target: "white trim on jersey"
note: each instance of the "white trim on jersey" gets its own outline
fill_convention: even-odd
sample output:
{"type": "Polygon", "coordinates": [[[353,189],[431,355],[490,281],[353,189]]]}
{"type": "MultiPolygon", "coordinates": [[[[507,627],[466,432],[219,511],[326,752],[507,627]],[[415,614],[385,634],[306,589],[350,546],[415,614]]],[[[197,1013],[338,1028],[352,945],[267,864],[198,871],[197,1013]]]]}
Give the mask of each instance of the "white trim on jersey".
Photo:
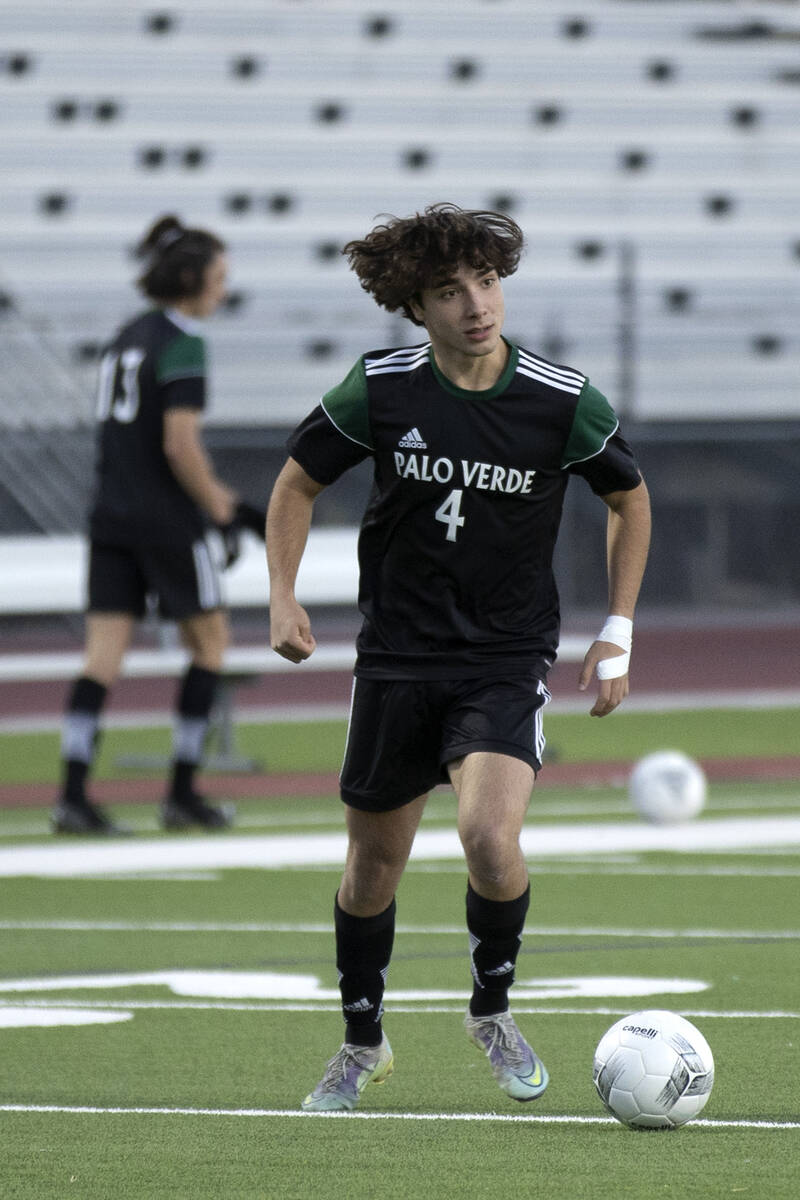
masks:
{"type": "Polygon", "coordinates": [[[552,387],[574,395],[579,395],[582,389],[582,384],[569,385],[555,380],[538,371],[526,369],[520,366],[517,372],[523,375],[539,382],[545,383],[552,387]]]}
{"type": "Polygon", "coordinates": [[[538,683],[537,691],[539,695],[543,696],[544,700],[543,704],[537,709],[534,715],[534,734],[536,755],[540,763],[543,761],[543,756],[546,744],[546,740],[543,729],[543,712],[544,708],[551,700],[551,695],[545,683],[541,679],[538,683]]]}
{"type": "Polygon", "coordinates": [[[619,421],[617,420],[613,428],[605,438],[600,447],[595,451],[579,459],[572,460],[562,464],[562,470],[567,469],[571,466],[581,462],[586,462],[600,454],[605,448],[608,442],[615,434],[619,428],[619,421]]]}
{"type": "Polygon", "coordinates": [[[220,607],[222,600],[218,573],[216,568],[207,542],[202,539],[192,544],[192,552],[195,568],[198,592],[198,598],[200,605],[203,610],[220,607]]]}
{"type": "Polygon", "coordinates": [[[559,377],[576,381],[585,382],[586,377],[584,373],[574,368],[559,366],[548,361],[528,351],[518,347],[518,358],[530,366],[535,367],[559,377]]]}
{"type": "Polygon", "coordinates": [[[355,694],[358,677],[354,675],[352,680],[349,707],[347,719],[344,749],[343,752],[342,765],[339,772],[340,779],[348,753],[353,715],[355,700],[355,694]]]}
{"type": "Polygon", "coordinates": [[[374,447],[354,437],[341,427],[336,421],[326,407],[324,401],[324,396],[320,402],[320,406],[325,414],[340,434],[356,444],[362,446],[371,451],[375,448],[374,447]]]}
{"type": "Polygon", "coordinates": [[[364,358],[365,369],[366,375],[376,375],[390,373],[406,373],[415,369],[427,360],[430,347],[430,342],[422,347],[403,348],[381,358],[374,359],[364,358]]]}
{"type": "Polygon", "coordinates": [[[579,395],[587,378],[579,372],[555,367],[544,360],[539,359],[527,352],[519,350],[517,371],[525,376],[574,395],[579,395]]]}

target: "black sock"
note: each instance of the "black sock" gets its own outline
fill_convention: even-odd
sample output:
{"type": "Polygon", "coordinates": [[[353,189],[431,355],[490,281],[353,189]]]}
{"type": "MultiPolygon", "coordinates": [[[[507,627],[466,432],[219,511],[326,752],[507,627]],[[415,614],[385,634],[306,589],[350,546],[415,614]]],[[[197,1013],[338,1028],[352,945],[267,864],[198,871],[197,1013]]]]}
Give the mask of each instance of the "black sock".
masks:
{"type": "Polygon", "coordinates": [[[174,738],[174,754],[170,794],[178,800],[189,800],[193,791],[194,776],[201,759],[210,717],[220,674],[192,664],[183,677],[177,701],[177,716],[174,738]]]}
{"type": "Polygon", "coordinates": [[[383,997],[386,977],[393,947],[396,905],[394,899],[384,912],[372,917],[362,918],[350,915],[339,907],[337,894],[334,911],[336,938],[336,955],[343,1014],[346,1026],[345,1041],[356,1045],[378,1046],[382,1039],[383,997]]]}
{"type": "Polygon", "coordinates": [[[473,980],[473,993],[469,1005],[471,1016],[487,1016],[508,1011],[508,991],[514,981],[515,966],[530,900],[530,886],[516,899],[509,901],[492,901],[481,896],[468,884],[466,904],[473,980]]]}
{"type": "Polygon", "coordinates": [[[89,763],[75,759],[70,759],[63,764],[62,771],[64,800],[69,804],[80,804],[86,799],[85,789],[89,771],[89,763]]]}
{"type": "Polygon", "coordinates": [[[67,702],[61,739],[62,755],[62,797],[67,804],[79,804],[85,801],[85,784],[99,744],[99,722],[108,692],[104,685],[86,675],[74,680],[67,702]]]}
{"type": "Polygon", "coordinates": [[[194,776],[197,769],[197,763],[180,761],[173,761],[170,785],[170,795],[179,801],[188,801],[194,793],[194,776]]]}

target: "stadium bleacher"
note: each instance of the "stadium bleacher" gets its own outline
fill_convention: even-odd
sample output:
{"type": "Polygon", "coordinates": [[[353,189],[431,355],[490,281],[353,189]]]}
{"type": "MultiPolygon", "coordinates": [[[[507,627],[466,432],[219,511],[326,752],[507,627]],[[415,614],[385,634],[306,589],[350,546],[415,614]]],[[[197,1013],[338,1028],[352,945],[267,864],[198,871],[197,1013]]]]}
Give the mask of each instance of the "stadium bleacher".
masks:
{"type": "MultiPolygon", "coordinates": [[[[0,474],[25,491],[1,502],[4,529],[16,532],[14,502],[27,511],[22,527],[77,531],[80,505],[63,501],[76,475],[85,479],[90,450],[66,435],[89,426],[97,359],[103,341],[137,304],[131,248],[156,215],[168,211],[221,233],[232,249],[231,296],[209,327],[212,373],[209,441],[263,484],[280,460],[285,432],[366,348],[418,341],[422,332],[375,307],[348,270],[339,248],[387,212],[406,214],[439,199],[509,211],[527,231],[527,250],[518,274],[507,282],[509,334],[554,359],[579,365],[611,397],[634,435],[654,490],[663,539],[644,590],[674,602],[679,584],[691,602],[776,603],[790,594],[800,561],[772,559],[754,582],[751,550],[736,554],[742,524],[734,490],[719,481],[742,479],[754,531],[795,513],[790,459],[800,419],[800,274],[798,72],[800,8],[783,0],[547,0],[420,0],[374,5],[365,0],[183,0],[174,3],[8,0],[0,8],[0,428],[0,474]],[[49,455],[52,495],[43,495],[27,464],[49,455]],[[764,464],[758,476],[745,469],[749,456],[764,464]],[[710,583],[715,570],[738,577],[710,583]]],[[[583,510],[571,510],[568,502],[564,598],[581,600],[583,510]]],[[[356,519],[358,499],[326,495],[317,507],[345,525],[356,519]]]]}
{"type": "MultiPolygon", "coordinates": [[[[435,199],[508,209],[529,232],[529,248],[514,289],[516,333],[532,343],[554,342],[613,391],[619,241],[635,247],[637,343],[642,360],[631,413],[641,419],[797,416],[800,349],[793,312],[799,280],[796,165],[800,150],[795,89],[784,81],[795,63],[800,17],[790,4],[605,0],[582,4],[473,0],[372,6],[360,0],[239,0],[158,6],[79,0],[63,5],[6,3],[0,16],[0,130],[3,140],[0,291],[63,356],[90,393],[97,347],[135,302],[128,249],[155,215],[170,210],[222,232],[233,250],[233,297],[213,329],[217,424],[289,426],[365,346],[415,340],[415,330],[376,309],[349,275],[337,249],[384,212],[410,212],[435,199]],[[680,343],[680,392],[669,369],[680,343]]],[[[2,394],[2,419],[15,421],[13,396],[2,394]]],[[[68,410],[62,420],[89,417],[68,410]]]]}

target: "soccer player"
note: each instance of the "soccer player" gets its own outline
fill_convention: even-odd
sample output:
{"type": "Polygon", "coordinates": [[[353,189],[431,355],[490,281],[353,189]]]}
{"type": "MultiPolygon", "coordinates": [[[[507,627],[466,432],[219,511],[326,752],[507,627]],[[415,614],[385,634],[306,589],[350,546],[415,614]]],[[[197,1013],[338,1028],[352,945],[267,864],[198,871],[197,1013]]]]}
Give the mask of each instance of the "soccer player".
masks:
{"type": "Polygon", "coordinates": [[[430,789],[449,780],[457,796],[459,833],[468,871],[466,906],[473,988],[465,1023],[468,1036],[487,1055],[499,1087],[517,1101],[536,1099],[548,1085],[547,1071],[518,1028],[509,1010],[509,994],[529,903],[529,882],[519,838],[543,750],[542,710],[549,698],[546,681],[559,644],[559,609],[551,562],[569,477],[579,474],[606,504],[609,617],[584,659],[580,689],[599,679],[591,714],[601,717],[613,711],[627,694],[632,622],[648,549],[650,519],[647,489],[608,401],[579,370],[549,362],[503,337],[504,303],[501,279],[517,270],[523,233],[509,216],[437,204],[407,219],[391,218],[345,248],[351,267],[378,304],[426,329],[427,340],[414,346],[368,352],[295,430],[288,440],[289,456],[275,484],[267,515],[272,647],[291,662],[306,659],[316,647],[308,615],[295,599],[294,586],[317,494],[360,460],[373,459],[374,483],[359,533],[361,627],[341,784],[348,831],[347,858],[334,906],[336,949],[346,1040],[302,1105],[308,1111],[352,1109],[368,1081],[382,1082],[393,1069],[392,1051],[382,1028],[384,987],[393,944],[396,892],[430,789]]]}
{"type": "Polygon", "coordinates": [[[86,786],[106,697],[118,674],[137,621],[144,615],[148,599],[154,600],[162,617],[175,620],[191,660],[178,692],[171,779],[160,815],[165,828],[223,828],[231,824],[231,810],[209,804],[195,791],[194,782],[229,633],[228,617],[222,605],[218,566],[205,539],[211,524],[235,538],[238,498],[218,477],[203,444],[200,425],[206,394],[205,350],[201,321],[213,313],[225,296],[228,263],[225,244],[213,233],[184,226],[177,218],[167,215],[156,222],[137,248],[145,266],[137,285],[153,305],[122,328],[101,361],[98,398],[98,461],[94,499],[91,512],[85,657],[82,673],[72,686],[65,715],[62,742],[62,786],[52,820],[55,832],[110,834],[125,832],[87,796],[86,786]]]}

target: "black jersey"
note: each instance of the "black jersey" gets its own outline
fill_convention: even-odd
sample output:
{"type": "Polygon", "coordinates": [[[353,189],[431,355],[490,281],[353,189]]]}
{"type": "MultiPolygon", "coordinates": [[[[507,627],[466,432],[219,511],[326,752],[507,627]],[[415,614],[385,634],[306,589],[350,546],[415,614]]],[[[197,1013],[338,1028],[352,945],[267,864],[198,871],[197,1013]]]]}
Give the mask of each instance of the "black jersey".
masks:
{"type": "Polygon", "coordinates": [[[610,405],[581,372],[551,363],[510,343],[508,365],[493,388],[477,392],[457,388],[439,371],[429,344],[368,353],[289,437],[289,453],[318,483],[327,484],[368,455],[374,458],[374,482],[359,536],[359,607],[365,619],[358,640],[357,674],[377,678],[450,678],[528,674],[555,659],[559,629],[559,609],[552,560],[569,475],[581,474],[598,495],[635,488],[642,479],[610,405]]]}
{"type": "Polygon", "coordinates": [[[202,534],[208,522],[199,507],[183,489],[170,468],[163,449],[163,417],[168,408],[181,407],[202,410],[205,405],[205,348],[203,340],[193,329],[193,324],[179,315],[153,309],[124,325],[103,357],[100,370],[97,416],[98,420],[97,474],[95,496],[90,519],[90,534],[95,540],[129,545],[139,543],[170,545],[193,540],[202,534]]]}

